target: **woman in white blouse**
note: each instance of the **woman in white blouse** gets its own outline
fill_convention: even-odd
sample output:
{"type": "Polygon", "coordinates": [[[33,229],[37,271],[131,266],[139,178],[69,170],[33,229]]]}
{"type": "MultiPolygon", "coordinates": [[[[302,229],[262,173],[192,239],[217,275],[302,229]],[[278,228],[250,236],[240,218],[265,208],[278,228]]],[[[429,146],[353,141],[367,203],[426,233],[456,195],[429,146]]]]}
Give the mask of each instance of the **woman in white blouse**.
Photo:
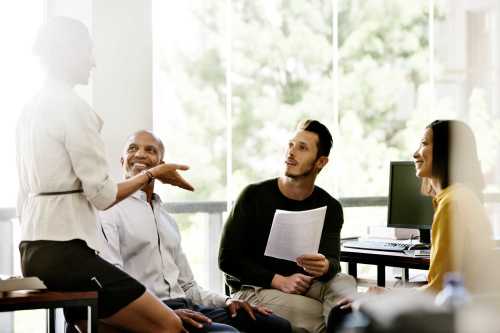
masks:
{"type": "MultiPolygon", "coordinates": [[[[19,183],[18,212],[20,219],[22,240],[20,246],[23,275],[40,277],[51,290],[99,290],[99,316],[105,323],[134,332],[179,332],[183,330],[181,322],[175,313],[149,293],[140,283],[98,256],[104,240],[94,209],[105,210],[136,191],[154,179],[190,190],[194,189],[178,174],[177,170],[187,170],[186,166],[171,164],[161,164],[119,183],[115,183],[108,174],[104,145],[100,136],[102,121],[89,105],[74,92],[73,87],[78,84],[87,84],[94,62],[91,50],[92,44],[88,30],[82,23],[69,18],[57,17],[48,21],[39,32],[34,51],[39,57],[47,72],[47,81],[43,87],[26,106],[18,122],[16,142],[19,183]]],[[[67,317],[83,328],[86,314],[78,311],[67,312],[67,317]]]]}

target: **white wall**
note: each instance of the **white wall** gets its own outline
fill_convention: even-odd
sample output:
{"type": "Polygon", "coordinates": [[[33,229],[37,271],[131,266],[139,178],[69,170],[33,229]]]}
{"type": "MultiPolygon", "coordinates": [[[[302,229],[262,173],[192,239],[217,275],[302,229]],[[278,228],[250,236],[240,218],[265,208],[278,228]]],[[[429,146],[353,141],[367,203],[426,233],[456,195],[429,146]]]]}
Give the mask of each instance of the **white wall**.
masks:
{"type": "Polygon", "coordinates": [[[104,126],[102,134],[106,147],[111,174],[116,179],[121,179],[121,171],[119,159],[124,141],[129,134],[140,129],[152,129],[152,35],[151,0],[47,0],[47,16],[69,16],[80,20],[88,26],[93,36],[96,65],[92,75],[92,81],[89,87],[77,87],[78,92],[93,106],[95,110],[104,120],[104,126]]]}
{"type": "Polygon", "coordinates": [[[94,38],[97,67],[94,72],[93,97],[93,104],[95,109],[101,116],[105,123],[102,135],[106,143],[110,165],[112,175],[117,179],[121,178],[119,159],[125,139],[129,134],[140,129],[152,129],[152,41],[151,0],[94,0],[92,9],[93,23],[92,29],[94,38]]]}

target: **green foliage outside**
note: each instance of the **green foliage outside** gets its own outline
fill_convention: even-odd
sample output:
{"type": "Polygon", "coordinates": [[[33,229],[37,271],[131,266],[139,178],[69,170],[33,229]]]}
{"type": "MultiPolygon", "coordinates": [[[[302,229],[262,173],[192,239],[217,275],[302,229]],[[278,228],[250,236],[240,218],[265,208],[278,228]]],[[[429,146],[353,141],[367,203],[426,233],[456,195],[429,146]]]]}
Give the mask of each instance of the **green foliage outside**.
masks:
{"type": "MultiPolygon", "coordinates": [[[[410,160],[418,144],[426,124],[436,118],[463,118],[475,129],[486,177],[493,177],[499,149],[493,144],[500,139],[500,122],[492,115],[487,92],[479,88],[473,90],[467,101],[467,114],[459,114],[450,97],[437,96],[433,90],[439,89],[439,75],[446,67],[436,54],[436,86],[430,86],[429,32],[429,1],[385,0],[233,0],[229,9],[224,1],[206,0],[186,2],[181,25],[157,33],[177,37],[178,43],[159,44],[160,76],[164,83],[154,94],[158,96],[169,95],[169,101],[155,110],[155,114],[166,119],[157,128],[167,147],[167,157],[190,164],[192,169],[185,175],[198,189],[194,193],[168,190],[167,201],[197,201],[234,199],[247,184],[279,175],[287,141],[298,121],[305,118],[315,118],[325,123],[334,134],[334,145],[329,164],[319,177],[318,183],[337,197],[387,195],[389,160],[410,160]],[[228,188],[226,169],[228,125],[232,130],[232,188],[228,188]],[[333,2],[338,6],[338,31],[333,31],[333,2]],[[227,119],[226,108],[229,101],[232,109],[231,118],[227,119]],[[338,37],[338,49],[334,50],[334,36],[338,37]],[[338,54],[338,68],[332,59],[338,54]],[[232,71],[227,75],[229,63],[232,71]]],[[[343,233],[364,234],[367,224],[385,224],[385,208],[347,209],[343,233]]],[[[203,224],[203,216],[177,216],[183,230],[203,224]]],[[[445,1],[436,1],[434,17],[436,23],[446,21],[445,1]]],[[[163,6],[165,21],[181,14],[178,8],[171,11],[163,6]]],[[[187,233],[188,242],[199,242],[197,233],[187,233]]],[[[194,261],[202,265],[207,262],[196,252],[194,261]]]]}
{"type": "MultiPolygon", "coordinates": [[[[338,1],[338,31],[333,31],[332,0],[299,1],[233,0],[229,21],[224,1],[192,1],[187,8],[192,20],[184,23],[192,29],[188,37],[194,46],[162,47],[159,59],[164,80],[172,82],[174,99],[180,105],[175,126],[161,126],[169,155],[193,166],[188,176],[198,189],[195,193],[177,191],[169,197],[176,201],[223,200],[236,197],[243,187],[250,183],[278,175],[281,169],[286,143],[297,122],[304,118],[316,118],[327,124],[334,134],[334,145],[330,164],[319,178],[319,184],[338,197],[386,195],[389,160],[410,160],[426,124],[438,117],[465,118],[476,128],[485,158],[484,164],[486,175],[492,172],[496,154],[491,154],[491,142],[497,142],[500,124],[491,114],[484,91],[476,89],[469,99],[469,114],[466,118],[447,106],[446,98],[435,100],[435,109],[431,111],[432,88],[429,83],[430,68],[428,30],[428,1],[382,0],[338,1]],[[231,83],[232,131],[232,189],[227,189],[226,157],[228,152],[226,106],[228,79],[231,83]],[[338,69],[333,62],[333,35],[338,34],[338,69]],[[334,83],[338,79],[338,119],[335,114],[334,83]],[[230,39],[231,59],[227,58],[228,35],[230,39]],[[231,60],[231,76],[225,71],[231,60]]],[[[446,19],[444,7],[439,2],[435,9],[435,23],[446,19]]],[[[167,107],[154,110],[158,113],[176,113],[167,107]]],[[[179,30],[164,33],[181,34],[182,26],[179,30]]]]}
{"type": "MultiPolygon", "coordinates": [[[[232,1],[232,73],[233,187],[232,194],[236,195],[247,183],[278,175],[285,146],[291,130],[299,120],[307,117],[320,119],[335,131],[333,77],[339,75],[339,131],[334,132],[335,140],[331,166],[320,179],[322,185],[332,191],[338,189],[337,195],[384,195],[386,188],[386,174],[389,159],[408,159],[412,151],[398,138],[411,114],[416,112],[418,90],[427,79],[428,64],[427,15],[421,1],[339,1],[339,68],[335,70],[333,60],[332,1],[232,1]]],[[[162,68],[175,83],[175,91],[189,126],[184,130],[175,133],[175,143],[182,142],[182,152],[195,151],[196,163],[203,163],[203,174],[191,174],[191,179],[200,186],[195,195],[186,194],[190,200],[224,200],[226,180],[226,72],[227,53],[225,47],[227,28],[223,3],[218,1],[194,2],[193,14],[198,25],[203,47],[187,55],[183,50],[165,50],[162,68]]]]}

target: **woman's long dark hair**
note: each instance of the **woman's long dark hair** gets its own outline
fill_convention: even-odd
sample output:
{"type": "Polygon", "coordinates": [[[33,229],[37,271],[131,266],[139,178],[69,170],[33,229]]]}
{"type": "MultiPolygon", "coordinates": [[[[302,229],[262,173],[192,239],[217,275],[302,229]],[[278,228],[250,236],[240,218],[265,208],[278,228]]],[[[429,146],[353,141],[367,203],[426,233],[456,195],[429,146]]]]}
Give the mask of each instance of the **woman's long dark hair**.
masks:
{"type": "Polygon", "coordinates": [[[432,167],[432,176],[439,179],[442,187],[445,188],[455,183],[461,183],[467,186],[476,193],[478,197],[482,200],[483,196],[484,181],[478,156],[474,134],[468,125],[461,121],[455,120],[436,120],[426,127],[432,130],[433,140],[432,167]]]}

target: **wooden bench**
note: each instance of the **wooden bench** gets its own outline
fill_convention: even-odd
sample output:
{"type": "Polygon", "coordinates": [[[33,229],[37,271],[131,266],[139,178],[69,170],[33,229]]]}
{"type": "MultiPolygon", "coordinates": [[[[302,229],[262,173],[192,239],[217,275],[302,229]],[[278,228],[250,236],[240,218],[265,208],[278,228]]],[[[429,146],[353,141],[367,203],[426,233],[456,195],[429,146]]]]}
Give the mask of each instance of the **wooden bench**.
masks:
{"type": "Polygon", "coordinates": [[[68,292],[46,291],[13,291],[9,292],[0,292],[0,312],[8,312],[21,310],[48,309],[47,324],[47,332],[55,333],[55,308],[87,307],[88,311],[88,332],[97,333],[98,320],[97,315],[97,292],[93,291],[87,292],[68,292]]]}

